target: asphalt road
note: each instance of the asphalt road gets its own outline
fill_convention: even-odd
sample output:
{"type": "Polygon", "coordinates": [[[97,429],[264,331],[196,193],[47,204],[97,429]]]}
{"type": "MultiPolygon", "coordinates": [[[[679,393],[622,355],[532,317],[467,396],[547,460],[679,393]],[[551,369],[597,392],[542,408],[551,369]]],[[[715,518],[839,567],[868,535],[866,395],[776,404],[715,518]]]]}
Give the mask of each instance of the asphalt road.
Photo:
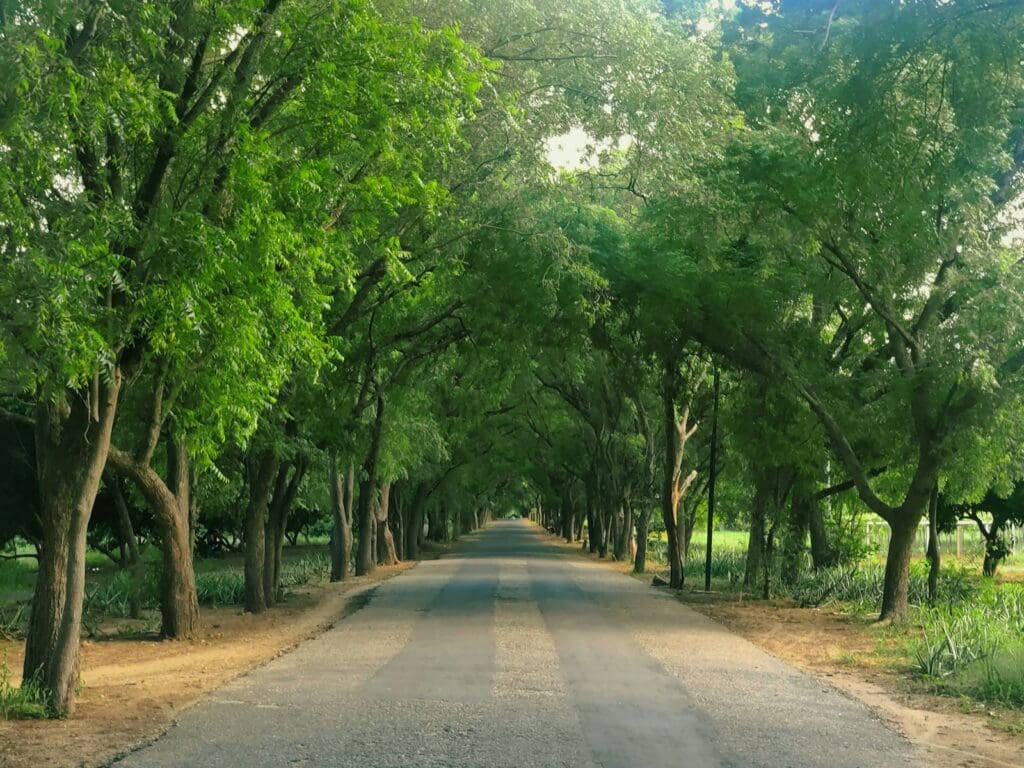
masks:
{"type": "Polygon", "coordinates": [[[739,768],[871,768],[912,765],[912,747],[857,702],[768,655],[664,593],[557,547],[524,521],[500,522],[466,540],[453,556],[425,563],[377,588],[368,604],[320,637],[228,685],[182,715],[167,735],[116,763],[123,768],[158,766],[337,766],[367,768],[405,768],[413,766],[644,768],[735,766],[739,768]]]}

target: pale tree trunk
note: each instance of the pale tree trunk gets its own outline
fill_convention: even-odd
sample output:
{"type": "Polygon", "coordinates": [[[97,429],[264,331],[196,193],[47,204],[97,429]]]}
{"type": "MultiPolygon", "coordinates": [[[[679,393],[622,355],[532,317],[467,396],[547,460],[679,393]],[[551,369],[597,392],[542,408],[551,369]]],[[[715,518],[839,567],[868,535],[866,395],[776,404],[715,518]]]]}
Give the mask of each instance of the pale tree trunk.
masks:
{"type": "Polygon", "coordinates": [[[387,566],[399,563],[394,537],[389,524],[391,501],[391,482],[382,484],[376,511],[377,537],[377,564],[387,566]]]}
{"type": "Polygon", "coordinates": [[[663,471],[662,510],[668,541],[668,552],[670,568],[670,588],[682,589],[684,577],[686,530],[685,520],[679,519],[678,512],[681,499],[697,476],[695,469],[684,477],[682,473],[682,463],[687,442],[697,430],[698,424],[689,425],[689,407],[685,407],[681,418],[677,418],[675,399],[677,390],[676,373],[670,365],[666,365],[663,376],[662,396],[663,400],[665,441],[663,471]]]}
{"type": "Polygon", "coordinates": [[[74,708],[74,693],[79,677],[79,646],[85,587],[87,528],[106,462],[121,384],[121,373],[115,369],[109,381],[103,382],[97,376],[90,391],[67,392],[57,400],[44,398],[37,403],[35,411],[35,442],[42,536],[39,551],[38,572],[26,640],[23,673],[24,679],[36,681],[42,689],[50,709],[57,714],[71,714],[74,708]]]}
{"type": "Polygon", "coordinates": [[[331,582],[337,582],[345,579],[349,576],[351,554],[353,541],[352,522],[354,487],[354,469],[350,464],[344,480],[339,472],[337,454],[332,452],[329,458],[329,483],[332,508],[331,569],[331,582]]]}

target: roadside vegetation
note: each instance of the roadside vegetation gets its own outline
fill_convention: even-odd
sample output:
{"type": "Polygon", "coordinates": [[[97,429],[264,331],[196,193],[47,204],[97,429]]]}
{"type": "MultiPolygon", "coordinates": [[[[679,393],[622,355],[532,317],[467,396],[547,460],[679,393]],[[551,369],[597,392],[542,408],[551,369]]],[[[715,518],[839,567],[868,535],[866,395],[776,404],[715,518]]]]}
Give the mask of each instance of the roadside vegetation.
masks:
{"type": "MultiPolygon", "coordinates": [[[[875,628],[880,643],[872,661],[895,671],[929,691],[1011,710],[1024,710],[1024,557],[1009,557],[1005,570],[1006,578],[996,581],[983,577],[980,570],[984,557],[984,542],[967,540],[971,550],[962,559],[947,563],[939,574],[936,600],[929,599],[929,564],[922,558],[912,563],[908,590],[910,610],[904,626],[875,628]]],[[[774,579],[767,592],[768,597],[805,608],[833,608],[862,620],[872,617],[884,591],[884,559],[869,547],[860,560],[816,571],[807,570],[796,582],[774,579]]],[[[750,590],[743,583],[748,542],[746,532],[715,531],[716,547],[711,561],[712,588],[717,593],[755,602],[766,597],[763,581],[750,590]]],[[[686,583],[691,590],[703,589],[706,560],[701,552],[685,566],[686,583]]],[[[664,572],[666,544],[663,537],[651,538],[649,548],[654,573],[664,572]]],[[[1010,728],[1024,728],[1024,718],[1009,718],[1010,728]]]]}

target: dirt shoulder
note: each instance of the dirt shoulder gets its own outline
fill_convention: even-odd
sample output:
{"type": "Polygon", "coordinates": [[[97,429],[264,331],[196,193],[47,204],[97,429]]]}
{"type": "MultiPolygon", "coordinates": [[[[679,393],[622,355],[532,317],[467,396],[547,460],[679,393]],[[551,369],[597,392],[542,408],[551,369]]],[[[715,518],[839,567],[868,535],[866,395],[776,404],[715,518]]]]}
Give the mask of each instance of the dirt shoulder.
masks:
{"type": "MultiPolygon", "coordinates": [[[[980,705],[923,691],[886,658],[895,643],[892,637],[865,620],[829,609],[800,608],[783,602],[743,599],[732,593],[683,592],[679,601],[715,620],[767,652],[864,703],[918,748],[926,763],[933,768],[1021,768],[1024,764],[1024,733],[1009,732],[1005,726],[1023,721],[1020,713],[989,711],[980,705]]],[[[550,537],[579,556],[602,563],[629,576],[631,570],[629,563],[602,561],[557,537],[550,537]]],[[[642,577],[649,582],[652,573],[642,577]]]]}
{"type": "MultiPolygon", "coordinates": [[[[361,597],[381,582],[415,566],[415,562],[378,568],[373,574],[339,583],[303,587],[290,591],[286,602],[260,615],[245,614],[237,607],[204,609],[202,634],[196,641],[185,642],[115,638],[99,641],[82,641],[82,692],[74,716],[68,720],[42,721],[0,721],[0,764],[7,768],[37,768],[41,766],[98,766],[160,735],[170,726],[176,714],[207,692],[286,652],[297,644],[324,631],[361,604],[361,597]]],[[[0,657],[14,671],[20,670],[23,651],[21,642],[0,641],[0,657]]]]}

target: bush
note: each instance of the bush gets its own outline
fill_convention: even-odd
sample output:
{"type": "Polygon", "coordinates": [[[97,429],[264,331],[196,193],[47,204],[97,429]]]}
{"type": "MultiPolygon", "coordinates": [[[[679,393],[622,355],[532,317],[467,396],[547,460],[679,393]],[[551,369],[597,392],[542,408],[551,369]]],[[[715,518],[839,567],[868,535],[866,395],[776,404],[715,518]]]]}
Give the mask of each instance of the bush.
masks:
{"type": "Polygon", "coordinates": [[[227,570],[196,574],[196,585],[198,600],[201,605],[212,606],[226,606],[243,604],[245,595],[245,587],[244,572],[237,570],[227,570]]]}
{"type": "Polygon", "coordinates": [[[309,583],[318,583],[328,579],[330,572],[330,557],[324,553],[305,555],[294,562],[287,562],[282,565],[281,580],[281,586],[285,588],[305,585],[309,583]]]}

